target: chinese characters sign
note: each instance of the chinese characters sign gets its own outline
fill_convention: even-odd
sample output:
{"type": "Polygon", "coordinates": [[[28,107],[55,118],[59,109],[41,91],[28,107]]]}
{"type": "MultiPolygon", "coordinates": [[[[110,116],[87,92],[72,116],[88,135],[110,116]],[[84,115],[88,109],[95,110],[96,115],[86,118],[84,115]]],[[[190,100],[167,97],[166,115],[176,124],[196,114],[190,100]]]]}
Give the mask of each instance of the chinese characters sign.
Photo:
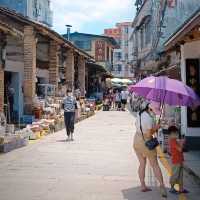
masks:
{"type": "MultiPolygon", "coordinates": [[[[200,97],[200,91],[199,87],[200,83],[200,79],[199,74],[200,76],[199,64],[199,60],[197,59],[187,59],[186,62],[186,82],[188,86],[190,86],[200,97]]],[[[188,107],[187,114],[188,127],[200,127],[200,106],[196,107],[193,107],[189,108],[188,107]]]]}
{"type": "Polygon", "coordinates": [[[95,59],[97,62],[101,62],[105,61],[105,41],[99,40],[95,42],[95,59]]]}

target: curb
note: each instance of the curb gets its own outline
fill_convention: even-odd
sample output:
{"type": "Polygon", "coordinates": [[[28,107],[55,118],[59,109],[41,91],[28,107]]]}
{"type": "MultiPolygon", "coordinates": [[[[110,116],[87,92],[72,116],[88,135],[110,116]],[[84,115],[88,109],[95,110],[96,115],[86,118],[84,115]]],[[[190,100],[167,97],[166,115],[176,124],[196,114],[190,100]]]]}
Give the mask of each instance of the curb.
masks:
{"type": "Polygon", "coordinates": [[[188,175],[192,176],[195,182],[199,185],[200,185],[200,179],[199,175],[196,174],[192,169],[185,165],[184,164],[184,169],[188,174],[188,175]]]}

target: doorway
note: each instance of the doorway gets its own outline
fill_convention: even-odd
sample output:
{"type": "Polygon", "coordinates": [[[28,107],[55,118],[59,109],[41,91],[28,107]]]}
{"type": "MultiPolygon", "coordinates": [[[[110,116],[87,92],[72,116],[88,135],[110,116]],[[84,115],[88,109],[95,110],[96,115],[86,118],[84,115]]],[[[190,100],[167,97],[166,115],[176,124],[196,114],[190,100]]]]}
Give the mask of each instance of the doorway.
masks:
{"type": "Polygon", "coordinates": [[[19,122],[20,122],[21,112],[22,103],[20,100],[20,77],[18,72],[15,72],[5,71],[4,78],[4,109],[8,124],[15,124],[19,122]]]}

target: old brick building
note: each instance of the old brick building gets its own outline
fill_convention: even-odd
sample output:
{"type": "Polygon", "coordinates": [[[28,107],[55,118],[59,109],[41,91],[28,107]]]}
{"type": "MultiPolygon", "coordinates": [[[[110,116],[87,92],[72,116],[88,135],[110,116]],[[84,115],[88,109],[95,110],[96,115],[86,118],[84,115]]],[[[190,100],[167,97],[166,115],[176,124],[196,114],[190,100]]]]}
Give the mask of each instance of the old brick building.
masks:
{"type": "Polygon", "coordinates": [[[14,112],[20,117],[26,114],[31,114],[33,101],[36,93],[36,86],[38,82],[51,84],[58,88],[58,83],[62,82],[67,87],[74,88],[75,74],[78,74],[78,78],[80,83],[80,88],[83,96],[85,92],[85,63],[89,60],[93,60],[91,56],[76,47],[71,43],[57,33],[45,26],[36,22],[30,20],[10,10],[0,7],[0,50],[1,54],[0,59],[0,111],[4,110],[5,102],[7,98],[6,90],[8,86],[13,88],[14,104],[14,112]]]}

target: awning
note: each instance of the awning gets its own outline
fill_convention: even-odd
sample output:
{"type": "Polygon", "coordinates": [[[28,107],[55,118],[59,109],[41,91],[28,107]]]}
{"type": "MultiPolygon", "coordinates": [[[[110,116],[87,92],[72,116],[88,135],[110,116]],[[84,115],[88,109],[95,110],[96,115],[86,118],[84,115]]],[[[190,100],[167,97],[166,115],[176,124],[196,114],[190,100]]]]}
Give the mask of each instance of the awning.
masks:
{"type": "Polygon", "coordinates": [[[113,83],[126,84],[132,84],[132,81],[128,79],[112,78],[114,79],[111,79],[112,84],[113,83]]]}
{"type": "Polygon", "coordinates": [[[96,63],[91,62],[87,62],[86,65],[88,67],[89,73],[93,74],[100,75],[103,77],[108,78],[113,78],[113,76],[109,71],[104,68],[105,67],[96,63]]]}
{"type": "Polygon", "coordinates": [[[98,64],[90,62],[87,62],[86,64],[88,68],[90,71],[96,73],[94,72],[99,73],[106,73],[107,71],[104,67],[98,64]]]}

